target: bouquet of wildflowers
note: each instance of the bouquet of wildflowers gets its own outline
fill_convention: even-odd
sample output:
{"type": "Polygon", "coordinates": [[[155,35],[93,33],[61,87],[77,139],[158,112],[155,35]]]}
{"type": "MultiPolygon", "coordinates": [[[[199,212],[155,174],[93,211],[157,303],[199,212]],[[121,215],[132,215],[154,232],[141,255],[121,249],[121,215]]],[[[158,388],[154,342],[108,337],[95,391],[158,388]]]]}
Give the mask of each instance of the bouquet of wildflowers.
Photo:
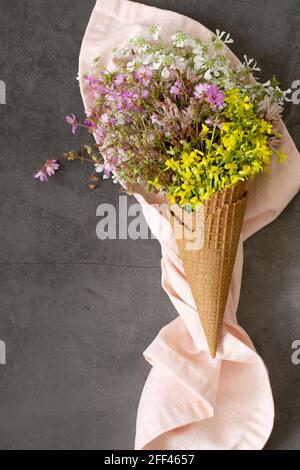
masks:
{"type": "MultiPolygon", "coordinates": [[[[234,42],[228,33],[218,31],[206,42],[189,36],[184,32],[178,32],[166,41],[161,40],[159,27],[152,27],[142,36],[132,38],[129,42],[113,51],[114,67],[109,70],[101,64],[101,59],[96,59],[93,68],[84,78],[94,97],[94,107],[86,111],[86,119],[80,124],[74,115],[66,117],[74,134],[81,125],[96,137],[96,146],[86,145],[79,156],[73,151],[65,155],[70,161],[77,158],[90,161],[95,168],[90,187],[95,188],[99,183],[102,174],[105,179],[111,177],[129,189],[137,183],[147,186],[149,191],[162,191],[176,208],[177,219],[183,220],[185,212],[196,214],[199,206],[205,207],[204,243],[202,248],[189,253],[184,234],[177,244],[208,342],[212,356],[215,356],[227,300],[228,292],[245,210],[246,198],[246,182],[260,172],[268,170],[272,158],[285,159],[281,146],[280,121],[287,92],[282,91],[276,78],[261,84],[253,74],[260,71],[255,60],[244,57],[244,64],[234,68],[227,57],[228,51],[224,45],[234,42]]],[[[44,168],[46,175],[55,172],[49,160],[44,168]]],[[[43,168],[36,176],[42,178],[43,168]]],[[[55,171],[58,164],[54,161],[55,171]]]]}
{"type": "MultiPolygon", "coordinates": [[[[207,44],[180,31],[171,37],[169,45],[160,40],[160,27],[153,27],[142,37],[135,37],[124,46],[114,50],[115,69],[109,70],[101,66],[101,59],[97,59],[91,72],[85,76],[85,81],[92,90],[95,98],[95,106],[88,111],[84,124],[79,124],[73,115],[67,118],[74,132],[82,125],[95,135],[97,142],[97,149],[86,148],[91,159],[95,164],[97,174],[103,172],[104,178],[112,176],[129,187],[136,183],[146,184],[150,190],[159,190],[164,192],[172,202],[193,210],[217,192],[253,177],[268,168],[273,153],[282,159],[279,125],[286,93],[279,88],[276,78],[262,84],[254,78],[253,73],[260,70],[254,60],[245,57],[245,64],[234,69],[227,58],[224,44],[233,42],[228,34],[218,32],[207,44]]],[[[74,153],[66,155],[73,160],[74,153]]]]}

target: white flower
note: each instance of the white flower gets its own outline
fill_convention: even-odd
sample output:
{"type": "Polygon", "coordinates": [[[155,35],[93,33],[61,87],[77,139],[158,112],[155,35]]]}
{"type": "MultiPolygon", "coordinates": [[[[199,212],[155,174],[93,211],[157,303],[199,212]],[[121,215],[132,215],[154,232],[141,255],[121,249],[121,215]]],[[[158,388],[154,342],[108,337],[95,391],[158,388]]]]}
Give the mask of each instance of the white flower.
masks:
{"type": "Polygon", "coordinates": [[[187,36],[185,32],[180,31],[171,36],[172,42],[173,40],[173,45],[178,48],[183,48],[188,45],[188,40],[187,36]]]}
{"type": "Polygon", "coordinates": [[[235,41],[230,37],[230,33],[226,33],[225,31],[220,31],[218,28],[216,31],[217,38],[225,44],[231,44],[235,41]]]}
{"type": "Polygon", "coordinates": [[[210,69],[209,69],[205,72],[204,77],[204,79],[208,81],[212,79],[212,74],[210,69]]]}
{"type": "Polygon", "coordinates": [[[148,65],[152,63],[153,59],[153,54],[145,54],[141,59],[143,65],[148,65]]]}
{"type": "Polygon", "coordinates": [[[129,56],[131,52],[129,48],[126,45],[125,47],[117,48],[113,50],[113,57],[117,59],[122,59],[120,58],[128,57],[129,56]]]}
{"type": "Polygon", "coordinates": [[[194,58],[194,68],[197,70],[199,70],[203,65],[205,61],[204,57],[201,55],[196,55],[194,58]]]}
{"type": "Polygon", "coordinates": [[[187,61],[182,57],[178,56],[174,58],[174,64],[175,68],[181,72],[184,72],[185,68],[186,70],[187,61]]]}
{"type": "Polygon", "coordinates": [[[196,44],[193,48],[193,50],[192,51],[195,56],[199,56],[198,55],[202,56],[203,52],[203,49],[201,45],[200,44],[196,44]]]}
{"type": "Polygon", "coordinates": [[[98,173],[102,173],[103,171],[103,164],[95,164],[95,171],[98,173]]]}
{"type": "Polygon", "coordinates": [[[127,67],[126,67],[128,71],[133,71],[134,69],[135,64],[135,60],[133,58],[133,60],[128,62],[127,65],[127,67]]]}
{"type": "Polygon", "coordinates": [[[148,30],[149,35],[152,40],[157,41],[159,39],[162,28],[161,26],[151,26],[148,30]]]}
{"type": "Polygon", "coordinates": [[[162,72],[161,75],[163,79],[168,79],[170,77],[170,73],[169,69],[165,67],[162,72]]]}

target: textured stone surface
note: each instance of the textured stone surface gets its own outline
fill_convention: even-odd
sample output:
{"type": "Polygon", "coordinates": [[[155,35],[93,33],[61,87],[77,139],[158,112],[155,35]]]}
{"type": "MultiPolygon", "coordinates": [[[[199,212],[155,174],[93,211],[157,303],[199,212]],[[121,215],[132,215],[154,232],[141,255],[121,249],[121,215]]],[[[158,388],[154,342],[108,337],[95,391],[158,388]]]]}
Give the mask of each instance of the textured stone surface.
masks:
{"type": "MultiPolygon", "coordinates": [[[[96,237],[96,207],[101,202],[117,202],[120,189],[110,183],[104,183],[98,192],[86,192],[85,169],[70,164],[45,186],[32,182],[31,173],[44,160],[78,146],[83,136],[73,139],[64,123],[64,116],[72,111],[80,115],[82,104],[76,80],[78,54],[83,34],[94,4],[94,0],[33,0],[15,2],[0,0],[0,33],[1,37],[0,78],[7,84],[7,106],[0,106],[0,178],[1,196],[0,269],[1,293],[0,338],[7,344],[7,366],[0,366],[0,448],[100,449],[133,448],[135,417],[139,397],[149,369],[141,354],[162,326],[175,317],[174,309],[160,288],[160,253],[157,241],[99,241],[96,237]]],[[[296,449],[300,447],[300,367],[291,363],[291,343],[300,337],[300,268],[300,199],[298,195],[279,219],[249,240],[245,247],[245,266],[239,311],[239,318],[269,368],[276,406],[276,422],[267,449],[296,449]]],[[[280,1],[236,0],[147,0],[147,4],[170,9],[189,15],[214,30],[217,26],[231,32],[237,40],[232,49],[241,57],[243,53],[257,58],[263,67],[263,78],[277,73],[286,89],[294,79],[299,79],[300,6],[297,0],[280,1]]],[[[288,127],[299,148],[299,107],[289,105],[286,116],[288,127]]]]}

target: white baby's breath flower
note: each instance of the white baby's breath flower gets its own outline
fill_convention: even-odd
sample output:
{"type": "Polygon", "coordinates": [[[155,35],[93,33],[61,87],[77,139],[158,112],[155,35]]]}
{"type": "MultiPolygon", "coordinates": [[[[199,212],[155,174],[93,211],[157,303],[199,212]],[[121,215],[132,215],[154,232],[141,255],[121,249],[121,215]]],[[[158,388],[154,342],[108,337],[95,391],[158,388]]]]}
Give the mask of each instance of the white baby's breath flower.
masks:
{"type": "Polygon", "coordinates": [[[161,26],[152,26],[148,29],[148,33],[151,39],[155,41],[157,41],[159,39],[162,28],[161,26]]]}
{"type": "Polygon", "coordinates": [[[121,59],[129,56],[131,52],[129,48],[127,46],[123,46],[125,47],[115,48],[113,51],[113,57],[116,59],[121,59]]]}
{"type": "Polygon", "coordinates": [[[165,67],[162,71],[161,75],[163,79],[168,79],[170,77],[170,73],[169,69],[165,67]]]}
{"type": "Polygon", "coordinates": [[[197,44],[196,43],[192,50],[193,54],[196,56],[200,55],[201,57],[203,54],[203,49],[201,45],[197,44]]]}
{"type": "Polygon", "coordinates": [[[183,48],[187,46],[188,44],[188,40],[187,36],[185,32],[180,31],[171,36],[172,42],[173,40],[173,45],[178,48],[183,48]]]}
{"type": "Polygon", "coordinates": [[[143,65],[148,65],[152,63],[153,61],[153,54],[146,54],[141,57],[141,61],[143,65]]]}
{"type": "Polygon", "coordinates": [[[205,60],[203,56],[204,55],[196,55],[194,58],[194,68],[197,70],[201,69],[201,68],[204,64],[205,60]]]}
{"type": "Polygon", "coordinates": [[[204,77],[204,79],[208,81],[212,79],[212,73],[210,69],[209,69],[205,72],[204,77]]]}
{"type": "Polygon", "coordinates": [[[175,68],[181,72],[182,72],[186,69],[187,63],[186,59],[184,57],[176,56],[174,59],[174,64],[175,68]]]}

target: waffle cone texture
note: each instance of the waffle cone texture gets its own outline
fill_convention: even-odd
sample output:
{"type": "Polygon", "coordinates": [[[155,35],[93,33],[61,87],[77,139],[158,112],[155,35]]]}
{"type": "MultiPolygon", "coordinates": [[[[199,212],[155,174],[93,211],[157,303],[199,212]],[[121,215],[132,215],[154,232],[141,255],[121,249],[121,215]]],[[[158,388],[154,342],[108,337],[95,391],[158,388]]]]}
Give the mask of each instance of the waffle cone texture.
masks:
{"type": "Polygon", "coordinates": [[[170,210],[175,222],[180,225],[182,229],[181,236],[176,239],[183,265],[200,318],[212,357],[216,356],[231,280],[232,274],[243,223],[247,197],[246,188],[246,182],[241,182],[221,192],[216,192],[212,198],[204,203],[204,212],[202,206],[202,215],[204,219],[202,224],[197,223],[198,211],[191,214],[189,225],[185,223],[186,217],[183,209],[177,207],[176,211],[170,210]],[[189,249],[192,238],[196,240],[202,238],[201,247],[197,249],[189,249]]]}

